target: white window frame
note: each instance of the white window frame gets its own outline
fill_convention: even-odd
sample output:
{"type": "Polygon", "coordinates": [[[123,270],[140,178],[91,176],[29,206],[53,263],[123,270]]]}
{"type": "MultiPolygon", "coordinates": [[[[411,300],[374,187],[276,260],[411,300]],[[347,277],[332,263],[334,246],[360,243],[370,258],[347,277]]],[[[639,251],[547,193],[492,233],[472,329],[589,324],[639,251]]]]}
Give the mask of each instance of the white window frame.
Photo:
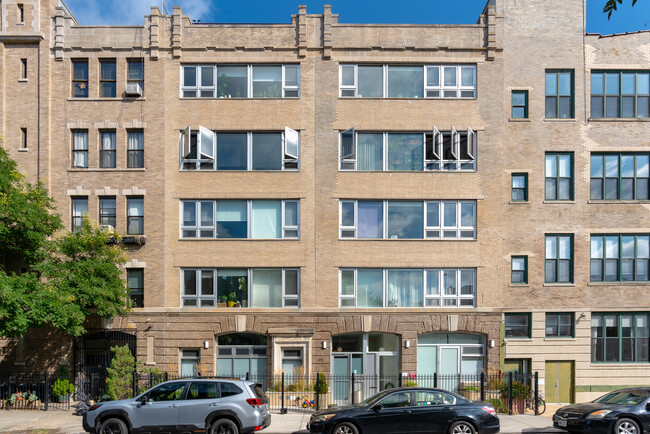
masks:
{"type": "Polygon", "coordinates": [[[339,67],[339,97],[344,98],[357,97],[358,93],[358,88],[357,84],[358,80],[358,65],[340,64],[339,67]],[[353,85],[343,85],[343,68],[352,68],[353,72],[353,85]],[[352,91],[353,95],[343,95],[343,91],[352,91]]]}
{"type": "Polygon", "coordinates": [[[282,200],[281,214],[282,234],[282,239],[300,239],[300,200],[282,200]],[[288,203],[295,203],[297,211],[297,225],[287,225],[285,219],[286,211],[286,207],[288,203]],[[297,235],[295,236],[289,236],[288,233],[290,231],[295,231],[297,235]]]}
{"type": "MultiPolygon", "coordinates": [[[[301,287],[300,283],[301,279],[300,268],[282,268],[282,307],[295,308],[300,307],[300,299],[301,287]],[[286,293],[287,285],[286,286],[287,279],[286,275],[288,271],[296,271],[297,281],[296,283],[297,287],[297,295],[290,295],[286,293]],[[292,304],[287,303],[288,300],[296,300],[296,303],[292,304]]],[[[249,295],[252,289],[252,285],[249,285],[249,295]]]]}
{"type": "MultiPolygon", "coordinates": [[[[476,307],[477,291],[477,275],[476,268],[466,267],[445,267],[441,268],[422,268],[409,269],[412,271],[421,271],[423,275],[422,298],[424,308],[465,308],[476,307]],[[455,271],[456,294],[452,296],[444,294],[443,279],[445,269],[455,271]],[[427,272],[432,271],[438,273],[438,295],[427,295],[426,290],[428,285],[427,272]],[[463,271],[470,271],[473,273],[472,290],[472,294],[461,294],[462,280],[461,276],[463,271]],[[433,306],[427,306],[427,300],[438,300],[438,304],[433,306]],[[455,304],[444,305],[444,300],[455,300],[455,304]],[[472,304],[461,304],[462,300],[472,300],[472,304]]],[[[343,267],[339,269],[339,307],[344,309],[357,308],[357,285],[358,275],[357,271],[360,269],[374,269],[370,267],[351,268],[349,267],[343,267]],[[343,283],[343,272],[353,272],[353,295],[343,295],[342,291],[343,283]],[[343,306],[343,300],[354,300],[353,306],[343,306]]],[[[404,268],[382,268],[382,292],[383,308],[389,307],[394,308],[394,306],[389,306],[388,295],[388,275],[389,271],[404,268]]],[[[422,308],[416,306],[406,307],[401,308],[422,308]]]]}
{"type": "Polygon", "coordinates": [[[250,199],[246,200],[247,216],[247,238],[218,238],[217,213],[219,201],[239,200],[237,199],[181,199],[179,209],[179,239],[190,240],[244,240],[276,240],[291,239],[295,240],[300,238],[300,199],[250,199]],[[251,234],[252,226],[252,206],[253,202],[258,200],[269,201],[276,201],[281,203],[281,225],[279,229],[281,232],[281,238],[252,238],[251,234]],[[200,215],[202,202],[211,202],[213,209],[213,219],[212,226],[201,226],[200,215]],[[298,226],[289,226],[285,225],[285,208],[287,203],[297,203],[298,222],[298,226]],[[185,203],[194,203],[196,215],[196,226],[184,226],[183,221],[183,214],[185,203]],[[212,231],[214,235],[211,237],[200,237],[201,230],[212,231]],[[183,231],[196,231],[196,237],[183,236],[183,231]],[[287,236],[286,233],[291,230],[297,231],[297,237],[287,236]]]}
{"type": "Polygon", "coordinates": [[[293,64],[291,65],[282,65],[282,88],[283,86],[282,95],[283,98],[300,98],[300,64],[293,64]],[[286,80],[286,70],[292,68],[297,68],[297,85],[293,86],[287,85],[286,80]],[[297,91],[297,96],[287,96],[287,92],[292,91],[297,91]]]}
{"type": "MultiPolygon", "coordinates": [[[[415,200],[415,202],[423,202],[423,240],[476,240],[477,211],[475,200],[425,200],[423,201],[415,200]],[[471,204],[473,208],[473,226],[461,226],[461,210],[462,204],[471,204]],[[456,213],[456,225],[452,226],[444,226],[444,204],[454,204],[456,213]],[[427,207],[437,205],[438,209],[439,226],[429,226],[427,220],[427,207]],[[462,232],[468,232],[472,231],[473,237],[462,236],[462,232]],[[455,232],[455,237],[445,236],[445,232],[455,232]],[[437,238],[433,233],[429,236],[427,232],[434,232],[436,230],[438,234],[437,238]]],[[[366,240],[377,240],[374,238],[358,238],[358,202],[383,202],[382,215],[382,227],[383,239],[389,240],[388,231],[387,211],[389,202],[401,202],[397,200],[365,199],[361,200],[355,199],[339,199],[339,240],[357,239],[366,240]],[[353,203],[354,211],[354,226],[343,226],[343,212],[342,214],[343,203],[353,203]],[[344,236],[344,231],[353,233],[353,236],[344,236]]]]}

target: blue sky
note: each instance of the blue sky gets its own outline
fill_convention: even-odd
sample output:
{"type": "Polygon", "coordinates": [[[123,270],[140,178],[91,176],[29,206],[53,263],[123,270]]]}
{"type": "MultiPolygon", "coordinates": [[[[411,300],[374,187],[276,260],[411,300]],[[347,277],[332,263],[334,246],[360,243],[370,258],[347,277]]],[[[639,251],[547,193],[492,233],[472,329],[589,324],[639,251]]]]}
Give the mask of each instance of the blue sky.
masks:
{"type": "MultiPolygon", "coordinates": [[[[289,23],[291,14],[298,13],[298,5],[307,3],[307,13],[322,13],[324,4],[332,4],[333,13],[338,13],[340,22],[351,23],[414,23],[447,24],[475,23],[487,0],[320,0],[230,0],[226,1],[210,0],[163,0],[170,13],[173,5],[180,5],[186,14],[205,23],[209,22],[228,23],[289,23]]],[[[65,0],[81,24],[142,24],[144,15],[149,13],[151,5],[160,5],[162,0],[65,0]]],[[[650,0],[639,0],[635,6],[631,8],[631,0],[625,0],[609,21],[602,10],[606,0],[587,0],[587,32],[608,34],[650,29],[650,0]]]]}

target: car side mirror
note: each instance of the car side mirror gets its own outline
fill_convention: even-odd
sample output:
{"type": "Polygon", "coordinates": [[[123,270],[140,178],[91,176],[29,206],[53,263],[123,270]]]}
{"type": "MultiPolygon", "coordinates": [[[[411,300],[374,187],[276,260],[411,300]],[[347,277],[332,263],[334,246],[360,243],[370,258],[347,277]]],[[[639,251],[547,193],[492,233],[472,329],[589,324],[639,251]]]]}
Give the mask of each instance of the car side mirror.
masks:
{"type": "Polygon", "coordinates": [[[143,405],[145,405],[147,402],[147,395],[143,395],[138,401],[143,405]]]}
{"type": "Polygon", "coordinates": [[[381,404],[377,404],[372,407],[372,410],[376,412],[382,409],[383,408],[381,404]]]}
{"type": "Polygon", "coordinates": [[[650,403],[649,401],[646,405],[646,411],[650,412],[650,403]]]}

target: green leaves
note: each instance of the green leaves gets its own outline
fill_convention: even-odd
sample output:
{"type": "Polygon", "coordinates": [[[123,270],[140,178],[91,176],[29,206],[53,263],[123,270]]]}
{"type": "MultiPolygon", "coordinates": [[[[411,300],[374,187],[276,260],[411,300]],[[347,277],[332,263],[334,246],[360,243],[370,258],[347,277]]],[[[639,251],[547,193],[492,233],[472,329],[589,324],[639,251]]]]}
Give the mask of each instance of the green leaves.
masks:
{"type": "MultiPolygon", "coordinates": [[[[624,0],[607,0],[607,1],[603,9],[603,13],[608,13],[608,19],[610,19],[612,14],[612,12],[617,10],[617,3],[622,5],[623,1],[624,0]]],[[[637,0],[632,0],[632,6],[636,5],[637,0]]]]}

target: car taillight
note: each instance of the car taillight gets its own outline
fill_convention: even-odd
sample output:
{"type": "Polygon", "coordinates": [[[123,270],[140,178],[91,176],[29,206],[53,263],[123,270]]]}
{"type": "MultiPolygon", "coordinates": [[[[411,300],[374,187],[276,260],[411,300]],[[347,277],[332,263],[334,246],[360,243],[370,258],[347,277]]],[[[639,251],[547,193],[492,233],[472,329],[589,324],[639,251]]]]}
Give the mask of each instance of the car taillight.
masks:
{"type": "Polygon", "coordinates": [[[495,415],[496,417],[496,412],[494,408],[485,406],[487,407],[482,407],[482,411],[483,410],[487,412],[492,415],[495,415]]]}
{"type": "Polygon", "coordinates": [[[100,407],[101,406],[96,404],[92,406],[91,406],[89,410],[90,411],[96,410],[96,409],[100,407]]]}
{"type": "Polygon", "coordinates": [[[264,401],[262,399],[256,398],[249,398],[251,399],[246,399],[246,402],[253,407],[257,407],[262,406],[264,405],[264,401]]]}

